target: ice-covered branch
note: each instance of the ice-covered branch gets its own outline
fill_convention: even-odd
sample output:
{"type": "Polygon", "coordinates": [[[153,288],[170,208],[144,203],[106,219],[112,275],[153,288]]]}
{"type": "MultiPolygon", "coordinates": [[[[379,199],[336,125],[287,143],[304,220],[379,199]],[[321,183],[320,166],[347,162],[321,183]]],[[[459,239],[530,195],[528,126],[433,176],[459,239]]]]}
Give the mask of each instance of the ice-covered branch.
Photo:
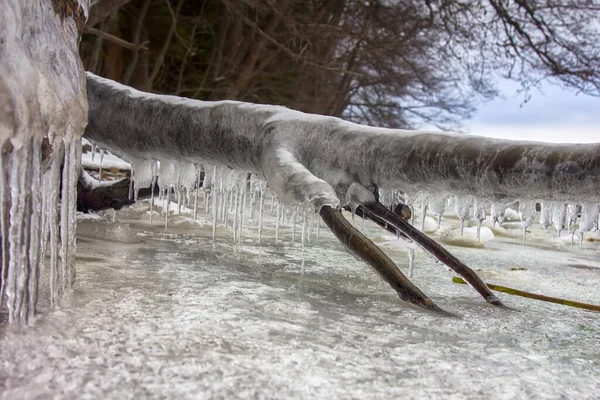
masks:
{"type": "MultiPolygon", "coordinates": [[[[389,130],[354,124],[336,118],[307,114],[276,106],[258,105],[231,101],[205,102],[176,97],[144,93],[88,73],[88,89],[91,118],[85,135],[116,153],[135,159],[164,158],[222,164],[232,168],[249,170],[267,179],[274,190],[283,197],[289,197],[289,187],[268,177],[278,175],[270,171],[284,164],[271,161],[279,158],[283,150],[315,177],[329,184],[339,196],[344,196],[347,189],[354,181],[372,190],[378,188],[473,194],[493,200],[512,199],[582,200],[595,201],[600,199],[600,144],[552,144],[491,139],[483,137],[420,131],[389,130]]],[[[303,192],[293,194],[299,201],[309,197],[303,192]]]]}

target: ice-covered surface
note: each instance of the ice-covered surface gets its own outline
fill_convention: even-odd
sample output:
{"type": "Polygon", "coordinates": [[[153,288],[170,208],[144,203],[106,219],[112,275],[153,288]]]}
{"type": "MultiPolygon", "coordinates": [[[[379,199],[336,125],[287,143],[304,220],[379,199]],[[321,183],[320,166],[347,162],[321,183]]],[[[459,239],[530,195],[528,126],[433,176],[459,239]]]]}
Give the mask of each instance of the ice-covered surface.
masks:
{"type": "MultiPolygon", "coordinates": [[[[216,244],[211,244],[212,221],[201,206],[194,224],[190,208],[170,216],[169,231],[164,234],[163,217],[149,224],[148,201],[118,212],[114,230],[127,237],[137,236],[138,242],[116,243],[111,226],[112,211],[101,222],[89,217],[79,222],[77,282],[71,296],[62,299],[60,309],[52,313],[42,304],[43,314],[30,327],[2,326],[0,333],[0,392],[4,398],[309,398],[486,398],[596,399],[600,390],[600,314],[568,307],[501,294],[502,301],[519,311],[507,311],[485,304],[470,287],[451,283],[451,274],[417,250],[413,281],[442,307],[460,317],[455,319],[432,314],[405,304],[368,267],[347,253],[323,227],[317,240],[315,223],[305,255],[305,274],[301,273],[302,248],[298,239],[292,244],[292,229],[288,221],[280,226],[277,246],[274,239],[275,218],[266,199],[261,246],[256,243],[257,226],[245,223],[239,244],[233,246],[231,228],[217,227],[216,244]]],[[[554,230],[542,231],[537,223],[528,228],[527,246],[520,245],[522,227],[519,220],[492,228],[489,217],[482,225],[495,233],[494,237],[475,249],[474,220],[465,221],[470,243],[449,249],[479,272],[486,281],[558,297],[599,304],[600,235],[588,232],[583,250],[570,246],[570,234],[557,239],[554,230]]],[[[408,244],[357,217],[355,222],[406,271],[408,244]]],[[[459,228],[451,209],[444,216],[441,230],[431,235],[435,238],[459,228]]]]}

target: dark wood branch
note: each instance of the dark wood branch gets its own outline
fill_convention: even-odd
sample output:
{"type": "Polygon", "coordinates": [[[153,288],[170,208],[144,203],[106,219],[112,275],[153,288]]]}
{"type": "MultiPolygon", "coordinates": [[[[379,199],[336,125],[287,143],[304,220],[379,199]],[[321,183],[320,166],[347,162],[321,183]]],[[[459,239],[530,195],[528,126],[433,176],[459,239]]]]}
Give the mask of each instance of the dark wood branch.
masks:
{"type": "Polygon", "coordinates": [[[124,74],[122,81],[124,84],[128,84],[137,66],[139,58],[139,54],[141,39],[141,35],[143,27],[143,23],[151,2],[151,0],[146,0],[143,5],[137,20],[133,38],[133,42],[134,46],[132,58],[124,74]]]}
{"type": "Polygon", "coordinates": [[[173,13],[170,7],[169,0],[166,0],[167,6],[169,10],[172,14],[172,23],[168,33],[166,37],[161,50],[156,59],[151,73],[146,84],[146,90],[150,91],[164,63],[165,57],[170,45],[173,36],[176,29],[177,22],[184,0],[179,0],[175,12],[173,13]]]}
{"type": "Polygon", "coordinates": [[[371,241],[353,226],[343,215],[341,211],[330,206],[323,206],[320,211],[320,216],[328,227],[349,252],[357,256],[375,269],[378,273],[398,294],[401,299],[424,308],[445,313],[442,309],[437,306],[434,301],[427,296],[404,276],[400,270],[388,256],[371,241]]]}
{"type": "Polygon", "coordinates": [[[367,204],[359,206],[360,211],[370,215],[373,218],[378,218],[386,222],[394,227],[411,239],[425,251],[452,269],[460,275],[489,303],[498,306],[505,306],[487,286],[481,278],[470,268],[449,252],[439,244],[421,232],[380,203],[375,204],[367,204]]]}

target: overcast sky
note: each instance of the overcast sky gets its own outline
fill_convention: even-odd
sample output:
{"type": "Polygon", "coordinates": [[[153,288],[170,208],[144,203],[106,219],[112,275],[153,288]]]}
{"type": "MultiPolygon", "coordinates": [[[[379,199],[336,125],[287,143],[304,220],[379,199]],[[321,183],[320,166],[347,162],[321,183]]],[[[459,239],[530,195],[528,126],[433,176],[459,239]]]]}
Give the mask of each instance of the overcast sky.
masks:
{"type": "Polygon", "coordinates": [[[464,122],[468,133],[486,136],[511,139],[544,141],[559,143],[563,142],[580,143],[600,142],[600,98],[575,93],[550,84],[545,84],[540,91],[533,89],[531,100],[523,105],[523,94],[517,94],[518,85],[507,82],[503,82],[499,87],[502,97],[480,106],[473,119],[464,122]]]}

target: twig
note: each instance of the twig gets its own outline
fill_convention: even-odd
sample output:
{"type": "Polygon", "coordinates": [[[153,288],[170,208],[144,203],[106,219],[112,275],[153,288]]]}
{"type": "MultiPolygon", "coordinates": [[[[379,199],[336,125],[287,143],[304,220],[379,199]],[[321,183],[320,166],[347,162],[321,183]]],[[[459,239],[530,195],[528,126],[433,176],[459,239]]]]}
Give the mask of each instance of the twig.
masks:
{"type": "MultiPolygon", "coordinates": [[[[579,308],[593,311],[600,312],[600,306],[596,305],[578,302],[570,300],[541,295],[508,287],[486,283],[489,288],[493,290],[513,295],[544,301],[579,308]]],[[[452,280],[454,283],[465,284],[467,283],[460,277],[453,277],[452,280]]]]}
{"type": "Polygon", "coordinates": [[[244,15],[239,15],[242,20],[248,25],[257,31],[259,35],[260,35],[294,59],[312,67],[323,70],[332,72],[336,72],[359,77],[363,77],[364,73],[329,66],[313,62],[308,60],[300,54],[296,53],[261,29],[258,25],[244,15]]]}
{"type": "Polygon", "coordinates": [[[327,226],[348,251],[374,268],[379,275],[396,291],[401,299],[422,307],[428,309],[443,313],[447,313],[437,306],[434,301],[426,295],[412,283],[408,280],[400,270],[388,256],[349,222],[343,215],[341,211],[330,206],[325,205],[320,209],[319,214],[327,226]]]}
{"type": "Polygon", "coordinates": [[[108,33],[95,28],[89,27],[84,28],[84,32],[97,36],[112,42],[125,48],[136,51],[136,49],[141,50],[147,50],[147,41],[139,44],[138,46],[130,42],[124,40],[118,37],[108,33]]]}
{"type": "Polygon", "coordinates": [[[415,228],[409,223],[398,215],[388,209],[380,203],[368,203],[360,206],[359,210],[374,218],[379,219],[395,228],[412,240],[427,253],[441,262],[465,278],[476,291],[489,303],[501,307],[506,307],[486,285],[480,277],[470,268],[449,252],[439,244],[415,228]]]}
{"type": "Polygon", "coordinates": [[[133,37],[133,42],[136,47],[133,51],[133,54],[130,62],[123,76],[122,82],[125,84],[129,84],[129,82],[137,66],[139,58],[139,49],[141,34],[143,27],[143,23],[151,2],[151,0],[147,0],[142,6],[139,16],[136,23],[135,31],[133,37]]]}
{"type": "Polygon", "coordinates": [[[184,0],[179,0],[176,9],[174,13],[170,5],[169,0],[166,0],[166,4],[168,9],[172,16],[172,23],[169,30],[160,52],[157,56],[151,73],[146,84],[145,90],[150,91],[162,68],[165,58],[167,52],[173,36],[176,29],[177,22],[184,0]]]}

